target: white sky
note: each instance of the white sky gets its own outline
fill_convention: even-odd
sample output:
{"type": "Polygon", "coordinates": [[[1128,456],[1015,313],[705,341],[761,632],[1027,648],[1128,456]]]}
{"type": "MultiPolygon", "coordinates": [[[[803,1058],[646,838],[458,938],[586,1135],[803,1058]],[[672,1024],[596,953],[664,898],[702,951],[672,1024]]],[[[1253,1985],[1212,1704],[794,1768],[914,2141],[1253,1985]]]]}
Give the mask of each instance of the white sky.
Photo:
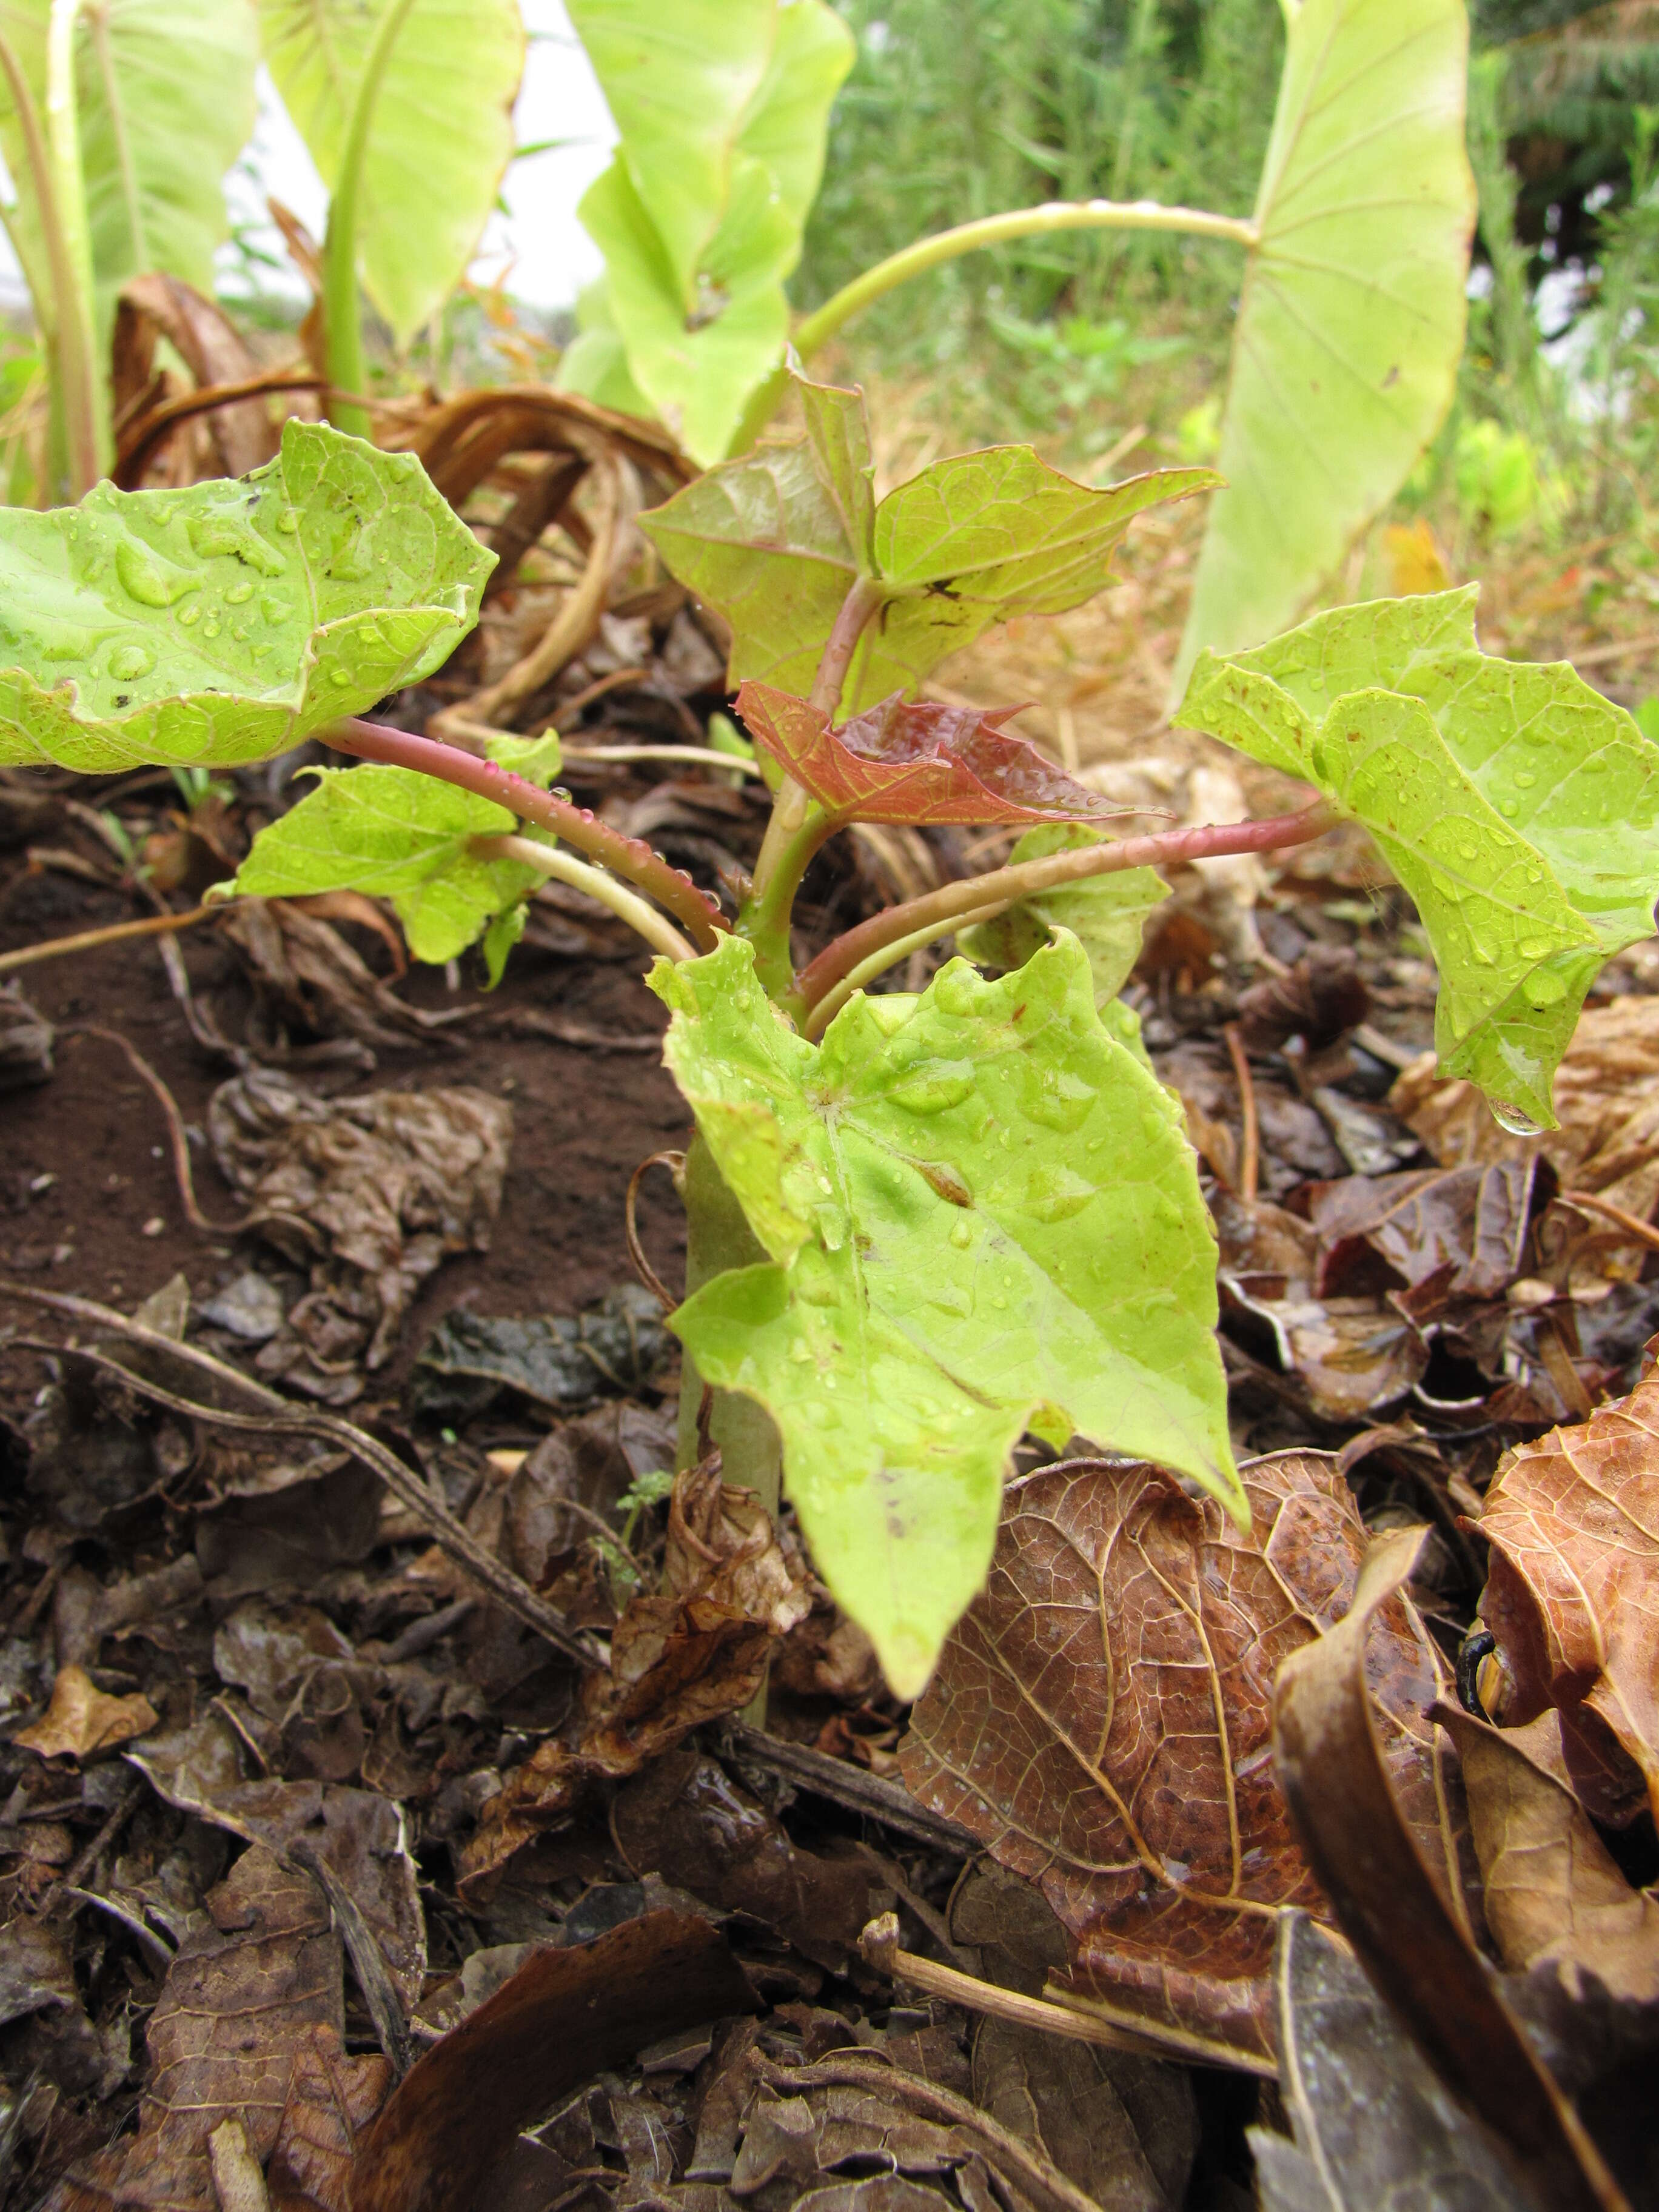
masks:
{"type": "MultiPolygon", "coordinates": [[[[502,191],[509,213],[492,217],[474,270],[482,278],[493,281],[511,260],[508,289],[526,302],[542,308],[567,305],[600,267],[599,256],[577,220],[574,208],[589,183],[605,165],[616,133],[586,56],[571,30],[562,0],[521,0],[531,40],[526,76],[516,110],[517,137],[522,145],[557,138],[569,143],[511,165],[502,191]]],[[[313,165],[262,69],[259,118],[248,157],[228,181],[228,193],[234,219],[255,227],[258,243],[281,256],[281,236],[264,222],[264,197],[268,192],[287,204],[319,239],[326,214],[326,195],[313,165]]],[[[21,282],[8,244],[0,233],[0,295],[9,301],[22,297],[21,282]]]]}

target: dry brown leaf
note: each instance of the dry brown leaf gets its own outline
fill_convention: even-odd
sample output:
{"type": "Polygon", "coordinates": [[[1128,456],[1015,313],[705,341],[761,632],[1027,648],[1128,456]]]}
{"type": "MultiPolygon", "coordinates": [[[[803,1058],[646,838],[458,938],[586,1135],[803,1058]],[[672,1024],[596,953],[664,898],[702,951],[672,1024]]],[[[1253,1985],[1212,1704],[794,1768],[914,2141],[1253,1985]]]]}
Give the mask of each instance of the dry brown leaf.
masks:
{"type": "Polygon", "coordinates": [[[1628,1397],[1599,1409],[1581,1426],[1560,1429],[1505,1454],[1487,1492],[1479,1529],[1492,1547],[1489,1578],[1480,1609],[1504,1662],[1509,1685],[1498,1719],[1518,1725],[1554,1705],[1571,1721],[1581,1705],[1604,1724],[1645,1777],[1650,1803],[1659,1808],[1659,1375],[1650,1344],[1640,1382],[1628,1397]]]}
{"type": "Polygon", "coordinates": [[[144,1734],[159,1725],[159,1715],[141,1692],[117,1698],[99,1691],[82,1667],[69,1664],[60,1668],[55,1679],[47,1711],[39,1722],[16,1733],[13,1742],[45,1758],[64,1757],[82,1760],[144,1734]]]}
{"type": "MultiPolygon", "coordinates": [[[[1000,1862],[1041,1886],[1074,1946],[1068,1995],[1121,2018],[1147,2017],[1224,2050],[1272,2056],[1271,1963],[1276,1918],[1286,1906],[1327,1911],[1295,1839],[1268,1755],[1272,1682],[1278,1664],[1342,1617],[1355,1589],[1366,1533],[1334,1458],[1291,1451],[1249,1463],[1243,1472],[1254,1525],[1243,1535],[1212,1501],[1194,1501],[1158,1469],[1086,1461],[1047,1468],[1012,1486],[988,1586],[951,1638],[901,1755],[914,1794],[981,1835],[1000,1862]]],[[[1447,1832],[1432,1732],[1420,1717],[1437,1691],[1435,1648],[1409,1607],[1395,1602],[1374,1639],[1371,1680],[1388,1755],[1428,1846],[1455,1868],[1458,1839],[1447,1832]]]]}
{"type": "Polygon", "coordinates": [[[137,2136],[74,2167],[50,2201],[54,2212],[100,2212],[142,2207],[148,2212],[216,2212],[207,2138],[221,2122],[233,2116],[243,2122],[253,2154],[263,2163],[272,2149],[289,2099],[299,2043],[321,2027],[338,2044],[344,2026],[341,1949],[320,1891],[313,1879],[255,1844],[205,1900],[212,1924],[180,1944],[147,2032],[150,2069],[137,2136]]]}
{"type": "Polygon", "coordinates": [[[1613,1997],[1641,2004],[1659,2003],[1659,1899],[1631,1887],[1572,1791],[1561,1744],[1559,1717],[1552,1711],[1519,1729],[1499,1731],[1455,1707],[1444,1707],[1436,1716],[1457,1742],[1467,1790],[1471,1830],[1481,1867],[1486,1919],[1506,1967],[1519,1973],[1540,1964],[1556,1967],[1576,1997],[1584,1973],[1595,1974],[1613,1997]]]}
{"type": "Polygon", "coordinates": [[[677,1476],[670,1501],[668,1539],[660,1588],[630,1598],[611,1637],[610,1670],[585,1678],[581,1734],[574,1748],[555,1738],[539,1747],[483,1808],[477,1833],[463,1856],[463,1881],[475,1884],[492,1874],[596,1778],[629,1776],[697,1726],[746,1706],[760,1687],[774,1650],[811,1609],[811,1592],[799,1553],[786,1553],[765,1510],[751,1492],[721,1484],[718,1454],[677,1476]]]}
{"type": "Polygon", "coordinates": [[[389,2062],[379,2055],[347,2056],[331,2027],[317,2026],[297,2041],[286,2101],[278,2124],[266,2180],[274,2212],[349,2212],[350,2170],[360,2139],[372,2125],[393,2084],[389,2062]]]}

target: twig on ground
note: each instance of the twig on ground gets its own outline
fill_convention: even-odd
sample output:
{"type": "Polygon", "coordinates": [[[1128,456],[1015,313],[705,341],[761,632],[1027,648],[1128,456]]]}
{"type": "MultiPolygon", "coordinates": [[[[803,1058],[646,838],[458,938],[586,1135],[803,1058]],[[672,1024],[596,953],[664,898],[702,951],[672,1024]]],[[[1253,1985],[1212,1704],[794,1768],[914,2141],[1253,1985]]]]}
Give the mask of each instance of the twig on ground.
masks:
{"type": "Polygon", "coordinates": [[[1258,1115],[1252,1075],[1240,1030],[1236,1023],[1224,1024],[1223,1032],[1239,1091],[1241,1107],[1241,1137],[1238,1196],[1246,1205],[1254,1201],[1258,1194],[1260,1159],[1258,1115]]]}
{"type": "Polygon", "coordinates": [[[965,2008],[1022,2026],[1112,2049],[1223,2067],[1240,2067],[1273,2079],[1278,2071],[1273,2063],[1153,2022],[1142,2026],[1024,1996],[899,1948],[897,1915],[889,1912],[866,1924],[860,1939],[860,1950],[866,1962],[881,1972],[965,2008]]]}
{"type": "Polygon", "coordinates": [[[191,1226],[204,1233],[217,1236],[238,1234],[249,1225],[250,1216],[228,1224],[216,1224],[203,1213],[195,1195],[187,1134],[179,1107],[162,1079],[122,1033],[92,1024],[75,1024],[64,1026],[62,1035],[90,1036],[116,1045],[161,1105],[167,1121],[173,1163],[183,1212],[191,1226]]]}
{"type": "Polygon", "coordinates": [[[0,956],[0,974],[69,954],[100,949],[111,944],[167,933],[194,927],[216,911],[213,907],[203,906],[181,913],[155,915],[38,943],[0,956]]]}
{"type": "Polygon", "coordinates": [[[582,1024],[566,1021],[536,1009],[509,1009],[502,1018],[502,1026],[514,1035],[540,1036],[578,1048],[625,1054],[660,1054],[663,1042],[661,1032],[617,1033],[601,1030],[582,1024]]]}
{"type": "Polygon", "coordinates": [[[722,1725],[716,1741],[734,1758],[771,1769],[810,1791],[955,1857],[964,1859],[976,1856],[982,1846],[970,1831],[922,1806],[900,1785],[811,1747],[770,1735],[737,1721],[722,1725]]]}
{"type": "Polygon", "coordinates": [[[389,1489],[430,1534],[434,1543],[501,1604],[579,1665],[596,1668],[605,1662],[591,1638],[572,1629],[562,1615],[452,1516],[423,1478],[372,1436],[332,1413],[300,1408],[225,1363],[92,1300],[0,1280],[0,1297],[41,1306],[177,1361],[235,1393],[257,1410],[246,1413],[229,1412],[177,1394],[94,1346],[55,1346],[106,1367],[139,1393],[187,1418],[248,1432],[312,1437],[347,1450],[382,1477],[389,1489]]]}
{"type": "Polygon", "coordinates": [[[1632,1240],[1654,1249],[1659,1249],[1659,1229],[1616,1204],[1595,1194],[1572,1188],[1559,1191],[1559,1196],[1561,1202],[1601,1215],[1618,1226],[1632,1240]]]}

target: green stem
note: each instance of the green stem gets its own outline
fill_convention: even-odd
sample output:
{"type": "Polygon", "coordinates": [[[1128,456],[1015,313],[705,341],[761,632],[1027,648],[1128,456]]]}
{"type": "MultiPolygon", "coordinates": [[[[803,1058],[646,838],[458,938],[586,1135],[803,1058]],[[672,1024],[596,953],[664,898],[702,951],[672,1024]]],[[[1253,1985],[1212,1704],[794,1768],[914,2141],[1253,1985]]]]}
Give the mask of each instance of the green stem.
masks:
{"type": "MultiPolygon", "coordinates": [[[[793,778],[786,775],[779,787],[755,870],[752,890],[738,919],[738,930],[755,945],[757,975],[770,995],[776,999],[789,991],[793,981],[788,930],[794,899],[811,860],[838,825],[793,778]]],[[[877,579],[860,577],[850,586],[823,651],[808,702],[832,718],[838,708],[860,638],[884,603],[884,594],[877,579]]]]}
{"type": "Polygon", "coordinates": [[[856,992],[912,954],[944,937],[1004,914],[1012,901],[998,897],[945,920],[923,925],[908,935],[886,945],[876,951],[805,1010],[786,1002],[785,1011],[794,1015],[805,1035],[816,1042],[834,1017],[856,992]]]}
{"type": "Polygon", "coordinates": [[[803,361],[807,361],[854,317],[895,286],[962,254],[1025,236],[1081,229],[1108,228],[1182,232],[1226,240],[1249,247],[1258,242],[1259,231],[1251,221],[1149,201],[1122,202],[1098,200],[1052,203],[982,217],[913,243],[863,272],[809,316],[797,328],[793,343],[803,361]]]}
{"type": "Polygon", "coordinates": [[[504,859],[534,869],[547,878],[556,879],[594,898],[629,925],[652,948],[675,961],[696,957],[696,948],[639,895],[602,870],[578,860],[558,848],[540,845],[520,836],[477,836],[470,841],[470,851],[483,859],[504,859]]]}
{"type": "Polygon", "coordinates": [[[46,40],[46,157],[52,182],[50,198],[41,213],[53,212],[58,233],[52,275],[61,291],[55,303],[58,367],[62,394],[71,494],[77,501],[105,475],[113,454],[107,395],[99,374],[90,230],[81,154],[74,46],[81,0],[52,0],[46,40]]]}
{"type": "Polygon", "coordinates": [[[358,202],[374,112],[396,40],[411,11],[415,0],[392,0],[376,29],[364,69],[331,204],[324,255],[324,299],[328,369],[331,388],[328,406],[329,419],[337,428],[366,438],[371,434],[371,418],[357,396],[364,392],[367,381],[357,270],[358,202]]]}

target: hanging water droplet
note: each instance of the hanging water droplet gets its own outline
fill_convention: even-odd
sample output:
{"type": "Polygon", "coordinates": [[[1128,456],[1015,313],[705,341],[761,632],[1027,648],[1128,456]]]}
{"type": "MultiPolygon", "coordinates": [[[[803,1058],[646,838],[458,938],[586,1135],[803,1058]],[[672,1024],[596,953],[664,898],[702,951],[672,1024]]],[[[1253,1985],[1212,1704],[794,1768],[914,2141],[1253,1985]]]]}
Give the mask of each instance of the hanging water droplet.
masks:
{"type": "Polygon", "coordinates": [[[1490,1100],[1489,1106],[1493,1117],[1506,1132],[1522,1137],[1535,1137],[1544,1133],[1543,1125],[1519,1107],[1505,1101],[1490,1100]]]}

